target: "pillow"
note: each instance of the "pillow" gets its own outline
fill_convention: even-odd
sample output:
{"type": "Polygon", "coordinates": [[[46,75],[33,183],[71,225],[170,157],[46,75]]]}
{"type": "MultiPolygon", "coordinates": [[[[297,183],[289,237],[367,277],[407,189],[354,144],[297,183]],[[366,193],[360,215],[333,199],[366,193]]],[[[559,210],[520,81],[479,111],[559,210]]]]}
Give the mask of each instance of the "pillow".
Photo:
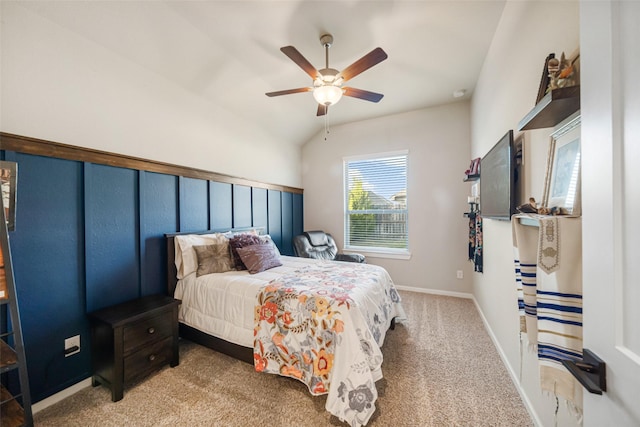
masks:
{"type": "Polygon", "coordinates": [[[258,229],[252,228],[250,229],[245,229],[231,230],[226,233],[225,234],[229,237],[238,236],[236,235],[245,234],[259,235],[260,233],[258,229]]]}
{"type": "Polygon", "coordinates": [[[197,271],[198,265],[197,256],[193,246],[207,245],[226,242],[227,238],[222,233],[212,233],[214,234],[194,235],[195,234],[175,236],[174,242],[175,246],[175,262],[177,273],[177,278],[181,279],[192,273],[197,271]]]}
{"type": "Polygon", "coordinates": [[[279,256],[281,256],[281,254],[277,246],[270,236],[271,235],[265,234],[267,235],[261,235],[259,236],[261,240],[262,240],[264,244],[268,244],[273,246],[275,253],[279,256]]]}
{"type": "Polygon", "coordinates": [[[264,244],[260,244],[256,245],[252,245],[236,249],[242,261],[250,273],[253,274],[275,267],[283,265],[280,258],[276,253],[272,245],[264,244]]]}
{"type": "Polygon", "coordinates": [[[246,247],[252,245],[257,245],[266,244],[260,238],[259,236],[251,234],[239,234],[233,236],[229,241],[231,248],[232,255],[234,264],[237,270],[245,270],[247,269],[243,263],[242,260],[237,251],[240,248],[246,247]]]}
{"type": "Polygon", "coordinates": [[[232,270],[234,266],[232,261],[229,243],[226,240],[224,243],[210,244],[212,245],[192,246],[197,255],[198,265],[196,272],[196,277],[203,275],[215,273],[220,273],[232,270]]]}

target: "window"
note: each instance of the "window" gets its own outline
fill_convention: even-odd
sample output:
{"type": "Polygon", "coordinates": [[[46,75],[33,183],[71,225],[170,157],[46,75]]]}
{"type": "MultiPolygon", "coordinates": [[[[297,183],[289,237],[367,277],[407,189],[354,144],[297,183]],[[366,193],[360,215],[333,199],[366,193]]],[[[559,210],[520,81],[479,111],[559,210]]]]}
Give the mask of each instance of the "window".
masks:
{"type": "Polygon", "coordinates": [[[407,171],[407,151],[399,153],[388,153],[365,157],[353,157],[344,159],[345,198],[345,248],[377,251],[393,253],[406,253],[408,248],[407,171]]]}

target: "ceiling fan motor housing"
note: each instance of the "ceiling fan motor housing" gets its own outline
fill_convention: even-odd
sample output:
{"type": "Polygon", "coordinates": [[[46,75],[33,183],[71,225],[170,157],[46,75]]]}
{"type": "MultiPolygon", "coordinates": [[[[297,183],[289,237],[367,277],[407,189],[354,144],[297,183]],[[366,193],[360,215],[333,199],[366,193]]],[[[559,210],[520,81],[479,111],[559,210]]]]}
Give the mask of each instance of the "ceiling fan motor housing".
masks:
{"type": "Polygon", "coordinates": [[[333,41],[333,36],[330,34],[323,34],[320,38],[321,45],[324,47],[329,47],[332,45],[333,41]]]}
{"type": "Polygon", "coordinates": [[[335,69],[329,68],[319,69],[318,72],[321,76],[314,80],[314,86],[316,87],[322,85],[328,84],[332,84],[338,86],[340,85],[342,79],[338,78],[339,71],[335,69]]]}

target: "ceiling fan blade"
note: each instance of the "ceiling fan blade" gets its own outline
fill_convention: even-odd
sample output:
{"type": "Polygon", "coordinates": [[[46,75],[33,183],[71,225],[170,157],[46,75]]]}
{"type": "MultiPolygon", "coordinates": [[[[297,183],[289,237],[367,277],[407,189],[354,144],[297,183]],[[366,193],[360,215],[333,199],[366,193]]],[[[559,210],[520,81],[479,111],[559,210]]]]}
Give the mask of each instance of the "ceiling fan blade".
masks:
{"type": "Polygon", "coordinates": [[[343,88],[344,95],[361,99],[373,102],[378,102],[382,99],[384,95],[377,93],[359,89],[348,87],[343,88]]]}
{"type": "Polygon", "coordinates": [[[318,104],[317,115],[318,116],[322,116],[327,114],[328,112],[328,106],[320,104],[318,104]]]}
{"type": "Polygon", "coordinates": [[[266,93],[267,96],[271,97],[285,95],[291,94],[298,93],[308,92],[313,90],[313,88],[309,87],[302,87],[304,88],[300,88],[285,90],[279,91],[266,93]]]}
{"type": "Polygon", "coordinates": [[[382,48],[378,47],[367,54],[340,72],[338,76],[343,78],[343,82],[347,81],[386,59],[388,57],[382,48]]]}
{"type": "Polygon", "coordinates": [[[318,77],[319,73],[315,67],[293,46],[286,46],[279,49],[308,74],[314,81],[318,77]]]}

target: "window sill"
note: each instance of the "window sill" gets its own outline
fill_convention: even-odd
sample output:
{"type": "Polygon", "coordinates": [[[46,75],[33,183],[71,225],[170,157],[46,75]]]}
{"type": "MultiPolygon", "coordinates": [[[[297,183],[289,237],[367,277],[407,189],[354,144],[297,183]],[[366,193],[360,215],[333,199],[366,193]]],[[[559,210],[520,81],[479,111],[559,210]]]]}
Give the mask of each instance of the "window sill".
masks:
{"type": "Polygon", "coordinates": [[[380,250],[373,250],[369,248],[363,248],[353,247],[351,248],[345,248],[343,252],[346,253],[358,253],[364,255],[365,257],[378,258],[394,259],[407,260],[411,259],[411,251],[406,251],[400,250],[396,251],[388,250],[390,251],[380,250]]]}

